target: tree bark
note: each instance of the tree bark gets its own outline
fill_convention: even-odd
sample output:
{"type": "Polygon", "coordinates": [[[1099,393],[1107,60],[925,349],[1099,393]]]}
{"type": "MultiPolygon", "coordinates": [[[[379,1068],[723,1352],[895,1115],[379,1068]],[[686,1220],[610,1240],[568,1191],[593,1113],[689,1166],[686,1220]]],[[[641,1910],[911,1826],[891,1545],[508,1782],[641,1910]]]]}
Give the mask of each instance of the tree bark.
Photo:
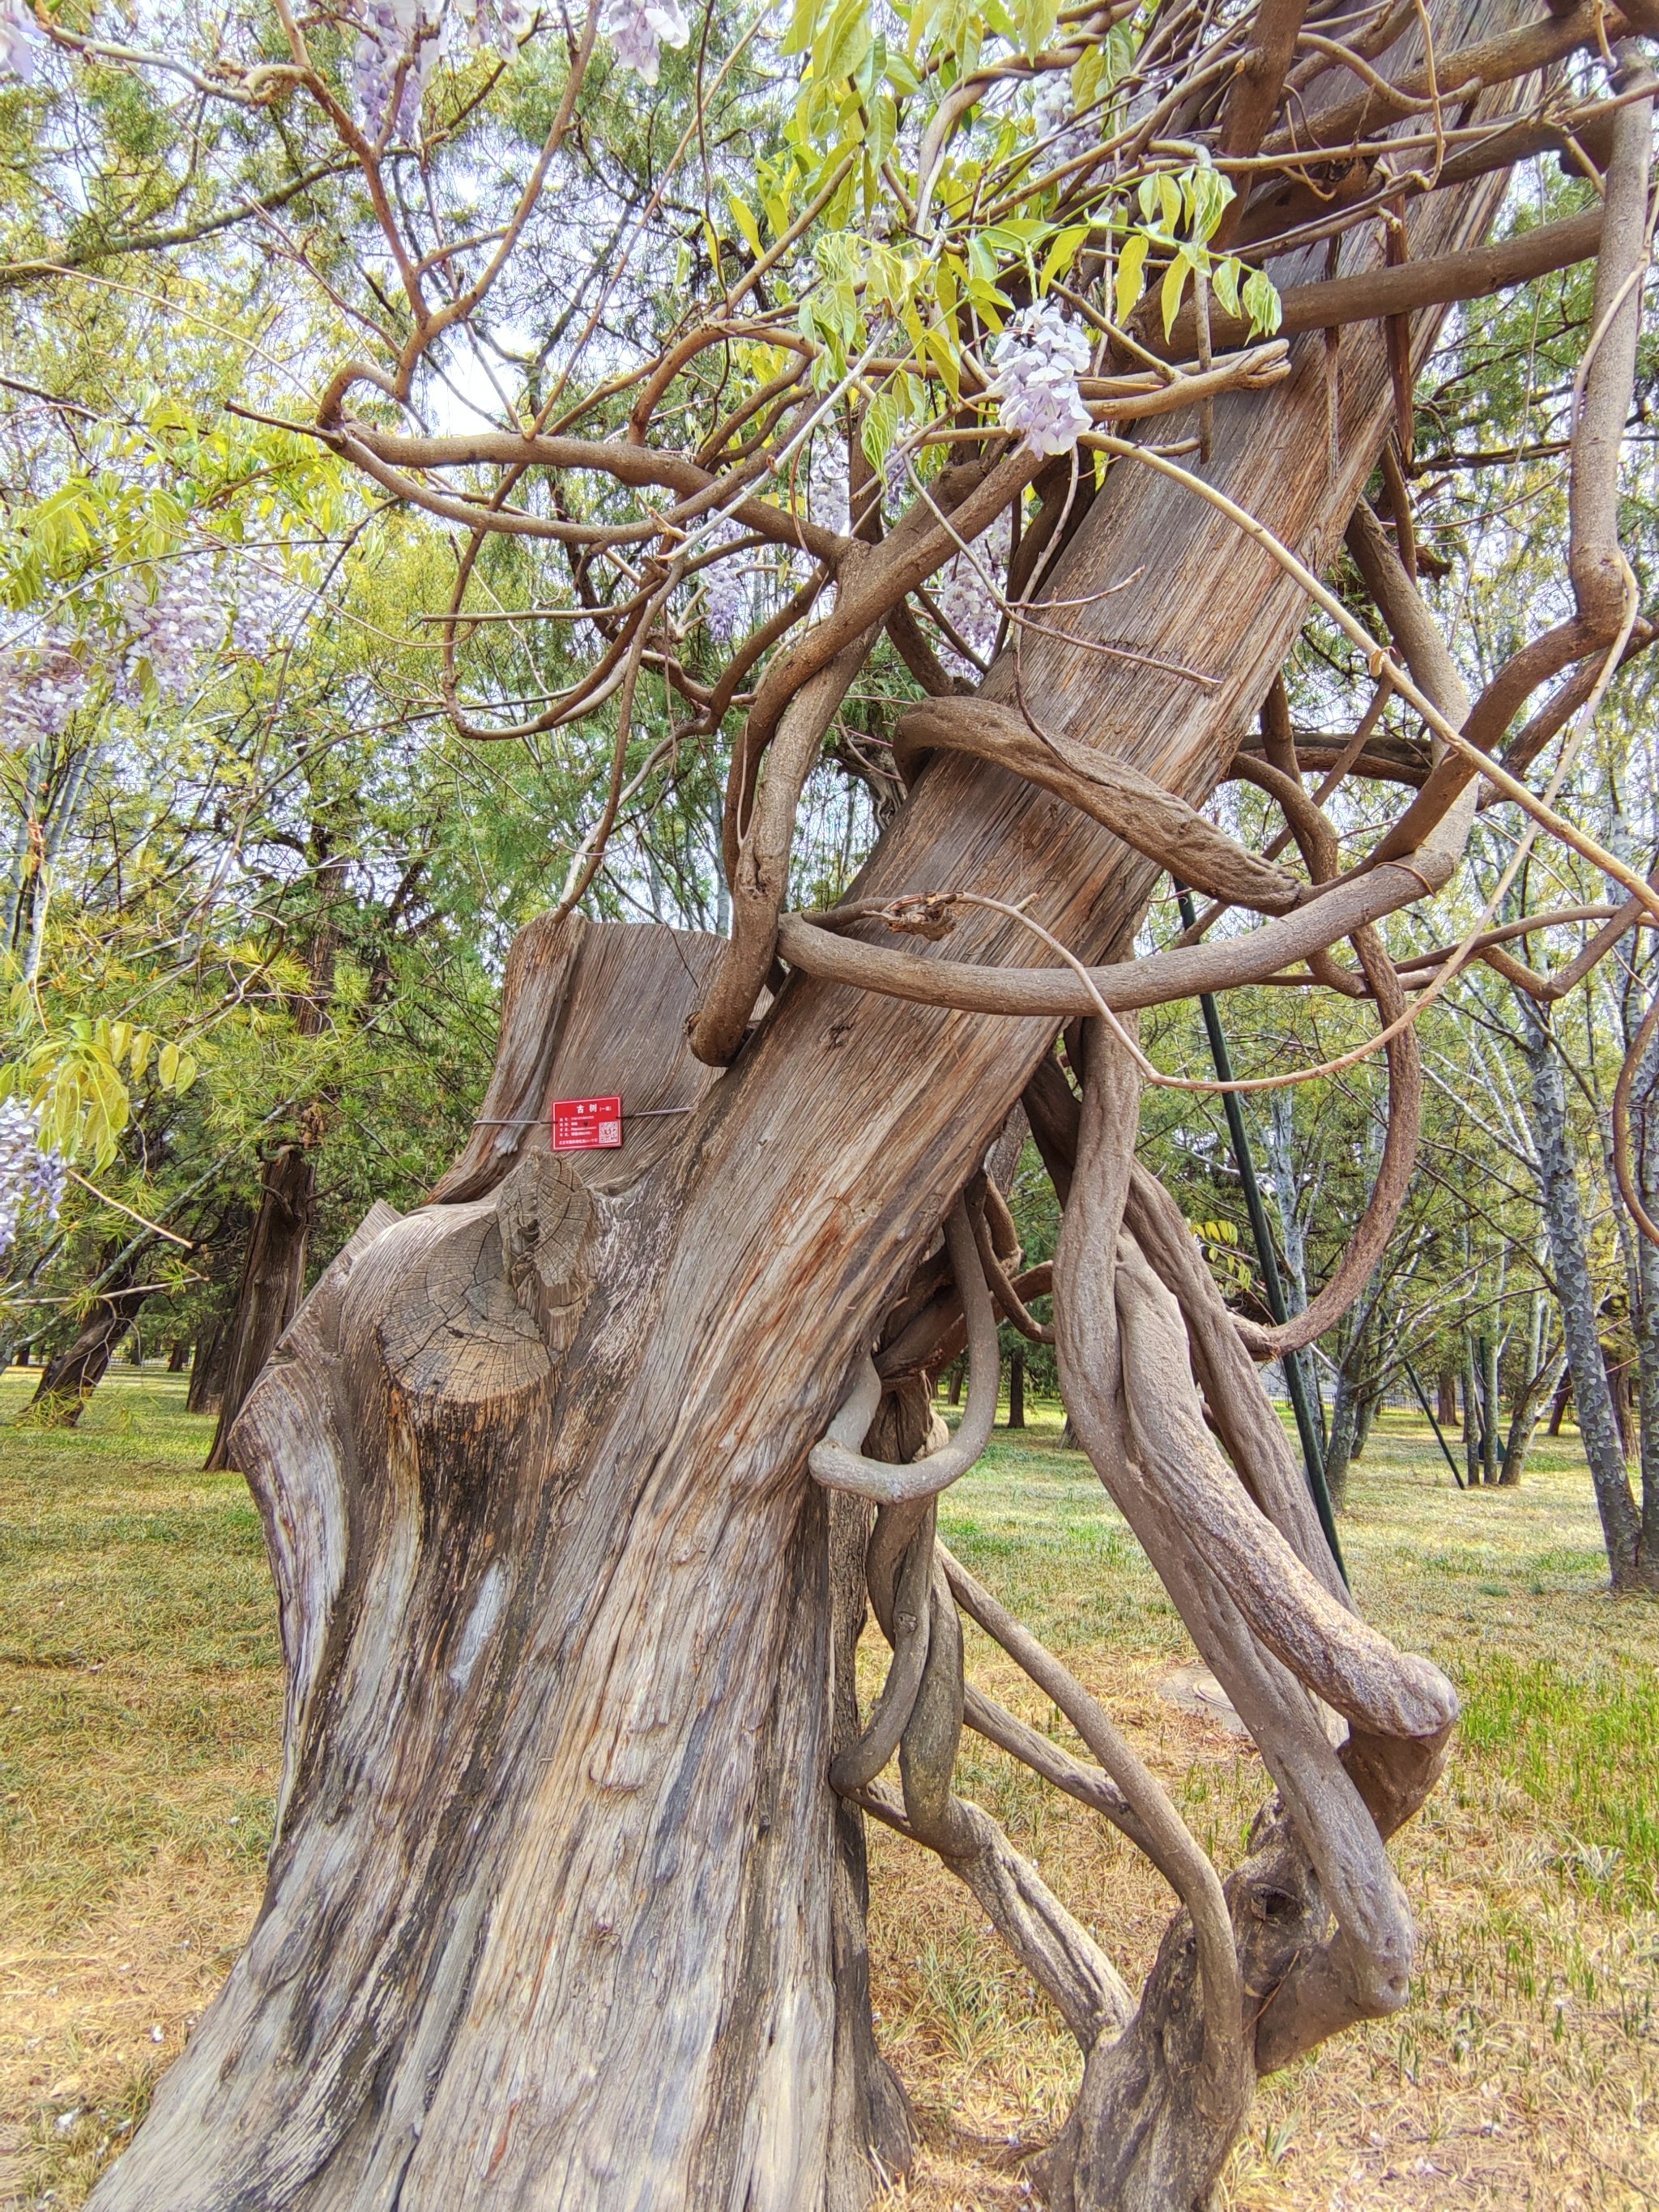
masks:
{"type": "MultiPolygon", "coordinates": [[[[1644,1556],[1659,1559],[1659,1249],[1647,1236],[1636,1235],[1638,1296],[1633,1318],[1637,1348],[1640,1468],[1642,1494],[1642,1545],[1644,1556]]],[[[1636,1110],[1638,1178],[1644,1205],[1650,1217],[1659,1217],[1659,1129],[1655,1127],[1655,1089],[1659,1081],[1659,1047],[1650,1047],[1639,1072],[1636,1110]]]]}
{"type": "Polygon", "coordinates": [[[29,1418],[45,1426],[77,1426],[86,1406],[149,1294],[139,1290],[104,1292],[70,1346],[46,1360],[28,1409],[29,1418]]]}
{"type": "Polygon", "coordinates": [[[1007,1426],[1011,1430],[1023,1430],[1026,1425],[1024,1404],[1024,1362],[1022,1356],[1015,1353],[1010,1360],[1009,1407],[1007,1426]]]}
{"type": "Polygon", "coordinates": [[[1437,1382],[1437,1417],[1443,1429],[1455,1429],[1458,1421],[1455,1369],[1443,1364],[1438,1372],[1437,1382]]]}
{"type": "Polygon", "coordinates": [[[1551,1437],[1559,1437],[1572,1395],[1572,1378],[1571,1366],[1567,1364],[1561,1375],[1553,1397],[1547,1432],[1551,1437]]]}
{"type": "Polygon", "coordinates": [[[1465,1471],[1467,1486],[1471,1489],[1480,1486],[1483,1441],[1475,1339],[1466,1328],[1462,1387],[1463,1413],[1465,1471]]]}
{"type": "MultiPolygon", "coordinates": [[[[428,1205],[401,1221],[378,1209],[316,1287],[244,1408],[231,1447],[259,1496],[277,1577],[289,1685],[278,1830],[260,1922],[125,2155],[94,2193],[98,2209],[513,2212],[812,2212],[868,2193],[885,2154],[856,1975],[837,1975],[838,1808],[825,1782],[838,1698],[826,1510],[803,1467],[890,1299],[919,1261],[1052,1039],[1047,1021],[959,1014],[793,979],[729,1071],[690,1060],[684,1026],[718,942],[572,921],[521,936],[509,969],[497,1070],[474,1139],[428,1205]],[[551,1156],[544,1119],[550,1097],[616,1091],[635,1115],[623,1152],[551,1156]]],[[[1206,684],[1033,633],[1024,647],[1024,685],[1057,732],[1121,757],[1188,800],[1212,788],[1300,625],[1302,595],[1261,548],[1178,486],[1129,465],[1113,468],[1055,576],[1078,630],[1200,667],[1206,684]]],[[[1087,960],[1127,952],[1157,872],[1090,820],[1005,772],[955,755],[927,764],[859,885],[874,899],[958,883],[1013,901],[1087,960]]],[[[1334,554],[1393,405],[1382,341],[1361,330],[1296,348],[1292,376],[1263,397],[1217,403],[1209,474],[1316,563],[1334,554]]],[[[1009,961],[1026,951],[1020,925],[979,910],[924,957],[1009,961]]],[[[1413,210],[1414,243],[1434,251],[1485,230],[1492,190],[1413,210]]],[[[1006,663],[985,691],[1012,697],[1006,663]]]]}
{"type": "Polygon", "coordinates": [[[1480,1338],[1480,1388],[1482,1408],[1481,1438],[1481,1474],[1484,1484],[1495,1486],[1498,1479],[1498,1442],[1501,1417],[1499,1382],[1501,1346],[1495,1326],[1489,1324],[1480,1338]]]}
{"type": "Polygon", "coordinates": [[[1516,1396],[1498,1477],[1499,1486],[1518,1486],[1522,1481],[1542,1403],[1554,1385],[1563,1356],[1558,1353],[1533,1372],[1516,1396]]]}
{"type": "Polygon", "coordinates": [[[1326,1455],[1326,1480],[1334,1508],[1340,1512],[1346,1508],[1350,1474],[1358,1423],[1358,1401],[1356,1389],[1345,1370],[1339,1370],[1333,1403],[1326,1455]]]}
{"type": "Polygon", "coordinates": [[[1576,1176],[1563,1080],[1553,1041],[1540,1012],[1522,1002],[1522,1046],[1529,1072],[1528,1105],[1552,1264],[1560,1300],[1564,1337],[1580,1433],[1589,1465],[1614,1592],[1659,1589],[1659,1557],[1644,1547],[1641,1519],[1632,1494],[1597,1321],[1587,1235],[1576,1176]]]}
{"type": "Polygon", "coordinates": [[[1604,1342],[1601,1349],[1607,1383],[1608,1395],[1622,1458],[1627,1464],[1632,1454],[1634,1442],[1631,1409],[1631,1377],[1628,1364],[1620,1358],[1616,1348],[1604,1342]]]}
{"type": "Polygon", "coordinates": [[[195,1346],[186,1395],[186,1411],[197,1414],[216,1414],[222,1401],[225,1372],[228,1368],[234,1316],[228,1315],[204,1325],[195,1346]]]}
{"type": "Polygon", "coordinates": [[[235,1304],[223,1351],[218,1423],[204,1467],[210,1471],[229,1467],[228,1442],[232,1428],[248,1395],[298,1310],[303,1293],[307,1247],[315,1201],[314,1172],[309,1152],[300,1145],[287,1145],[263,1164],[259,1205],[252,1225],[235,1304]]]}

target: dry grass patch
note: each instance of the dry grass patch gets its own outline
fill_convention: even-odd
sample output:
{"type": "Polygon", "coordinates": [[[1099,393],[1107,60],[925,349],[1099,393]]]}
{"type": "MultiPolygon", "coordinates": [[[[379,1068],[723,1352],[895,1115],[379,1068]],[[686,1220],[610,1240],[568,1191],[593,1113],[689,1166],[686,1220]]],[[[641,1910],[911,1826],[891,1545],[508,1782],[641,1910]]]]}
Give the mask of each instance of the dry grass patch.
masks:
{"type": "MultiPolygon", "coordinates": [[[[1425,1934],[1418,1996],[1404,2019],[1358,2032],[1265,2085],[1217,2212],[1358,2212],[1358,2208],[1641,2208],[1659,2204],[1659,1607],[1608,1601],[1588,1480],[1574,1449],[1545,1449],[1520,1492],[1455,1494],[1425,1430],[1392,1416],[1358,1474],[1343,1534],[1363,1604],[1391,1634],[1445,1664],[1462,1685],[1468,1716],[1449,1778],[1396,1850],[1425,1934]]],[[[277,1759],[281,1674],[258,1521],[238,1479],[199,1474],[209,1425],[185,1416],[178,1382],[118,1371],[76,1435],[0,1428],[0,2206],[73,2208],[141,2113],[151,2084],[226,1971],[257,1910],[277,1759]]],[[[1220,1861],[1232,1863],[1267,1786],[1253,1748],[1158,1697],[1161,1677],[1193,1655],[1181,1623],[1084,1460],[1057,1450],[1058,1423],[1042,1415],[945,1500],[945,1540],[1106,1698],[1220,1861]]],[[[1071,2040],[951,1881],[927,1855],[884,1832],[872,1834],[875,1988],[880,2028],[927,2133],[922,2166],[891,2212],[1025,2203],[1019,2160],[1065,2113],[1078,2073],[1071,2040]]],[[[1170,1906],[1160,1881],[1106,1827],[970,1736],[961,1785],[994,1811],[1133,1978],[1143,1973],[1170,1906]]],[[[1052,1709],[970,1628],[974,1674],[1038,1726],[1066,1731],[1052,1709]]],[[[23,1400],[21,1377],[0,1384],[0,1425],[23,1400]]]]}
{"type": "MultiPolygon", "coordinates": [[[[259,1519],[239,1477],[201,1474],[210,1424],[183,1415],[180,1383],[122,1369],[111,1374],[76,1433],[0,1427],[0,2203],[75,2205],[143,2112],[151,2085],[222,1980],[258,1910],[276,1772],[282,1674],[259,1519]]],[[[0,1424],[26,1401],[27,1378],[0,1383],[0,1424]]]]}
{"type": "MultiPolygon", "coordinates": [[[[1413,2006],[1402,2018],[1357,2031],[1267,2083],[1219,2191],[1219,2212],[1359,2212],[1359,2208],[1644,2208],[1659,2200],[1659,1606],[1610,1602],[1588,1478],[1574,1444],[1541,1448],[1521,1491],[1456,1494],[1424,1425],[1390,1416],[1356,1477],[1342,1535],[1362,1605],[1396,1640],[1431,1655],[1459,1681],[1468,1715],[1447,1782],[1396,1844],[1395,1858],[1424,1936],[1413,2006]]],[[[1058,1451],[1058,1422],[1041,1417],[1023,1439],[999,1435],[988,1463],[943,1502],[944,1538],[1105,1698],[1223,1866],[1234,1864],[1268,1784],[1253,1748],[1164,1705],[1155,1684],[1192,1650],[1143,1558],[1081,1457],[1058,1451]]],[[[919,2172],[888,2202],[927,2212],[1025,2203],[1018,2155],[1065,2112],[1079,2073],[1074,2047],[950,1878],[896,1837],[876,1842],[872,1938],[884,2033],[915,2100],[928,2143],[919,2172]]],[[[989,1747],[976,1747],[968,1780],[1135,1982],[1146,1971],[1172,1903],[1162,1883],[1079,1808],[1036,1791],[989,1747]]],[[[1065,1724],[977,1641],[975,1674],[1065,1741],[1065,1724]]]]}

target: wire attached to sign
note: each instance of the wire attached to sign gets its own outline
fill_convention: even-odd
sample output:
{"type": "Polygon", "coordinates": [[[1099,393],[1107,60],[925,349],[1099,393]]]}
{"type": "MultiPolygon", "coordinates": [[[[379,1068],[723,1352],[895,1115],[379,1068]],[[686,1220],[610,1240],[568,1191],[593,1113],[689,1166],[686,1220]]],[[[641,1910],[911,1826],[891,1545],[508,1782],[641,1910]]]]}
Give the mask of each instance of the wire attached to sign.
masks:
{"type": "MultiPolygon", "coordinates": [[[[523,1127],[538,1126],[546,1118],[543,1114],[530,1116],[518,1117],[475,1117],[471,1127],[523,1127]]],[[[627,1115],[628,1119],[655,1118],[688,1114],[695,1109],[688,1105],[650,1109],[635,1109],[627,1115]]]]}

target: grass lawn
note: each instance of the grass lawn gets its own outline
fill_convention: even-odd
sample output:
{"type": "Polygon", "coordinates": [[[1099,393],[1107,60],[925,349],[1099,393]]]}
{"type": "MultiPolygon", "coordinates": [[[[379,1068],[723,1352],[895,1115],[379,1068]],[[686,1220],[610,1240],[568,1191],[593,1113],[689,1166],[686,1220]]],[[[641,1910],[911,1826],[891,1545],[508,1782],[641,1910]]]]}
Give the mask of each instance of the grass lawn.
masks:
{"type": "MultiPolygon", "coordinates": [[[[1354,2033],[1266,2084],[1218,2197],[1227,2212],[1436,2207],[1650,2207],[1659,2199],[1659,1606],[1607,1601],[1595,1513],[1577,1443],[1540,1444],[1521,1491],[1455,1494],[1424,1423],[1389,1415],[1356,1475],[1342,1535],[1361,1603],[1395,1639],[1431,1655],[1458,1680],[1468,1717],[1447,1781],[1395,1850],[1424,1935],[1416,2001],[1403,2018],[1354,2033]]],[[[277,1762],[281,1669],[258,1521],[239,1478],[201,1474],[210,1425],[182,1413],[182,1379],[118,1369],[76,1433],[12,1428],[29,1378],[0,1381],[0,2206],[77,2205],[223,1974],[258,1906],[277,1762]]],[[[945,1539],[1102,1694],[1175,1791],[1200,1839],[1230,1865],[1267,1785],[1251,1747],[1160,1697],[1159,1681],[1192,1654],[1182,1627],[1084,1460],[1058,1449],[1058,1417],[1040,1407],[1023,1437],[999,1431],[988,1461],[943,1501],[945,1539]]],[[[913,2096],[927,2148],[890,2211],[1011,2206],[1024,2201],[1014,2158],[1064,2111],[1077,2079],[1076,2051],[947,1875],[897,1837],[874,1833],[872,1939],[880,2032],[913,2096]]],[[[959,1785],[994,1810],[1136,1980],[1171,1909],[1167,1891],[1109,1830],[969,1736],[959,1785]]],[[[1056,1718],[971,1628],[975,1676],[1040,1726],[1056,1718]]]]}

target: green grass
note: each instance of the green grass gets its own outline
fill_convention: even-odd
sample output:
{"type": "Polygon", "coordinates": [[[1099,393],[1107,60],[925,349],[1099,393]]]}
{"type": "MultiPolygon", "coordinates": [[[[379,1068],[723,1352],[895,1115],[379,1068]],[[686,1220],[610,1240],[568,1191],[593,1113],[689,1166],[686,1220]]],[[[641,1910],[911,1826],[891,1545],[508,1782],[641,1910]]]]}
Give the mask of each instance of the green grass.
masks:
{"type": "MultiPolygon", "coordinates": [[[[1572,1437],[1540,1447],[1520,1491],[1456,1493],[1425,1423],[1387,1415],[1355,1477],[1341,1536],[1363,1607],[1396,1642],[1432,1655],[1458,1681],[1467,1717],[1447,1778],[1395,1851],[1423,1937],[1412,2011],[1354,2033],[1265,2085],[1218,2212],[1651,2206],[1659,2184],[1659,1606],[1610,1601],[1587,1476],[1572,1437]]],[[[143,2112],[152,2083],[222,1978],[258,1907],[277,1765],[281,1663],[258,1517],[239,1477],[201,1473],[211,1425],[183,1413],[182,1378],[115,1370],[76,1432],[11,1426],[30,1378],[0,1382],[0,2205],[73,2207],[143,2112]]],[[[1058,1409],[1037,1406],[1023,1435],[999,1430],[983,1462],[941,1502],[945,1540],[1103,1696],[1223,1864],[1234,1859],[1268,1787],[1253,1749],[1169,1705],[1157,1686],[1192,1647],[1133,1539],[1081,1455],[1060,1450],[1058,1409]]],[[[873,1839],[872,1964],[882,2035],[927,2128],[928,2152],[903,2201],[919,2212],[1023,2203],[1006,2145],[1061,2118],[1076,2084],[1076,2050],[938,1863],[884,1832],[873,1839]]],[[[1163,1885],[1112,1832],[970,1736],[957,1773],[1134,1978],[1148,1962],[1170,1910],[1163,1885]]],[[[974,1675],[1041,1726],[1056,1718],[974,1631],[968,1637],[974,1675]]]]}
{"type": "Polygon", "coordinates": [[[0,2206],[8,2203],[7,2166],[23,2203],[73,2204],[147,2101],[150,2083],[228,1967],[256,1906],[269,1843],[281,1704],[281,1658],[260,1520],[240,1476],[201,1473],[212,1424],[184,1413],[182,1379],[116,1368],[74,1431],[13,1425],[33,1383],[17,1374],[0,1384],[0,2206]]]}
{"type": "MultiPolygon", "coordinates": [[[[1388,1414],[1354,1474],[1341,1539],[1362,1608],[1400,1644],[1432,1656],[1457,1682],[1466,1716],[1445,1781],[1395,1850],[1422,1933],[1413,2005],[1404,2016],[1356,2031],[1267,2083],[1220,2193],[1228,2212],[1460,2207],[1643,2207],[1659,2200],[1659,1605],[1612,1601],[1588,1474],[1574,1436],[1540,1443],[1520,1490],[1458,1492],[1424,1420],[1388,1414]]],[[[1182,1626],[1085,1458],[1060,1449],[1059,1409],[1039,1406],[1023,1436],[999,1430],[983,1463],[940,1502],[943,1537],[1102,1694],[1170,1788],[1195,1834],[1224,1865],[1235,1860],[1269,1786],[1252,1749],[1172,1711],[1156,1690],[1172,1662],[1193,1656],[1182,1626]]],[[[1023,2202],[991,2144],[1063,2114],[1076,2084],[1077,2055],[951,1885],[896,1839],[876,1843],[875,1966],[885,2033],[930,2128],[930,2159],[904,2201],[925,2212],[1023,2202]]],[[[1146,1965],[1170,1909],[1167,1893],[1093,1822],[969,1739],[960,1786],[988,1805],[1133,1978],[1146,1965]]],[[[1055,1723],[984,1643],[969,1635],[975,1674],[1040,1725],[1055,1723]]]]}
{"type": "Polygon", "coordinates": [[[1467,1687],[1462,1741],[1464,1753],[1522,1792],[1540,1820],[1563,1838],[1565,1863],[1582,1876],[1617,1887],[1636,1906],[1659,1909],[1659,1692],[1652,1665],[1613,1659],[1592,1680],[1576,1677],[1555,1662],[1534,1661],[1522,1665],[1500,1655],[1481,1668],[1467,1687]]]}

